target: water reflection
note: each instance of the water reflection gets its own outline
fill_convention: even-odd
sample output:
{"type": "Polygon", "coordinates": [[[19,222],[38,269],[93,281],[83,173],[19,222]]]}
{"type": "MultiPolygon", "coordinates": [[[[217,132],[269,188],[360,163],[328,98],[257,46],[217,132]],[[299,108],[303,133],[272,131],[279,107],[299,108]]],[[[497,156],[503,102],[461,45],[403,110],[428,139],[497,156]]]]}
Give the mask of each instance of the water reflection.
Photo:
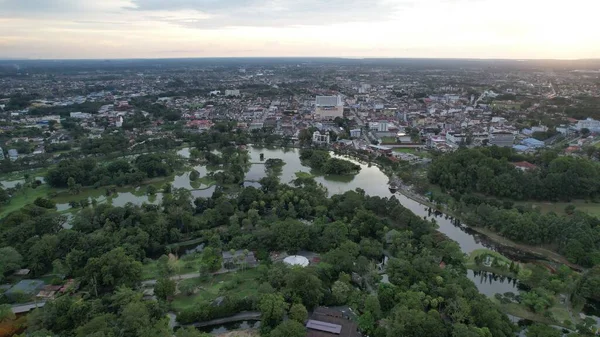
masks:
{"type": "Polygon", "coordinates": [[[520,292],[518,285],[519,283],[517,279],[495,274],[490,272],[468,270],[467,277],[473,281],[481,293],[492,298],[496,293],[503,294],[509,292],[517,294],[520,292]]]}
{"type": "Polygon", "coordinates": [[[200,331],[216,335],[225,333],[231,331],[239,330],[256,329],[260,328],[260,321],[244,321],[240,322],[222,324],[213,326],[203,327],[198,328],[200,331]]]}

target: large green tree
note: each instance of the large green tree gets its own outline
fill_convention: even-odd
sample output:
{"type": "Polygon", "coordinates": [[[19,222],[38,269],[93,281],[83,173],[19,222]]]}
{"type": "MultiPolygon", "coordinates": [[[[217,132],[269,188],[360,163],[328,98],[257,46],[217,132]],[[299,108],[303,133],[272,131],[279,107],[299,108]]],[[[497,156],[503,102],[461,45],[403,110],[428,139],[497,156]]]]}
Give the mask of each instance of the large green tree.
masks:
{"type": "Polygon", "coordinates": [[[284,299],[282,295],[277,293],[275,294],[265,294],[261,299],[258,306],[261,313],[261,319],[262,323],[266,326],[274,327],[282,321],[285,314],[288,306],[284,299]]]}
{"type": "Polygon", "coordinates": [[[304,337],[306,334],[306,329],[303,324],[297,322],[292,320],[287,320],[279,325],[274,329],[270,332],[269,337],[304,337]]]}
{"type": "Polygon", "coordinates": [[[131,256],[127,254],[123,248],[116,248],[98,258],[91,258],[86,265],[84,271],[84,280],[93,287],[95,294],[104,291],[111,291],[119,286],[124,286],[133,287],[141,281],[142,265],[140,262],[134,260],[131,256]]]}

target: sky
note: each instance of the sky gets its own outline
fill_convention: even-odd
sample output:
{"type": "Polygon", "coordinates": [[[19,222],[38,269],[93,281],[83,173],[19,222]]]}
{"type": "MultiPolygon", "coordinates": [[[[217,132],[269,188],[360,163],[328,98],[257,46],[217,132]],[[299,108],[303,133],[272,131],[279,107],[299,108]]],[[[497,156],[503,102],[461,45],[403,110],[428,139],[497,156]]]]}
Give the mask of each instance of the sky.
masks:
{"type": "Polygon", "coordinates": [[[312,0],[0,0],[0,58],[67,59],[213,57],[360,57],[556,59],[600,58],[600,25],[596,22],[600,9],[600,0],[312,0]]]}

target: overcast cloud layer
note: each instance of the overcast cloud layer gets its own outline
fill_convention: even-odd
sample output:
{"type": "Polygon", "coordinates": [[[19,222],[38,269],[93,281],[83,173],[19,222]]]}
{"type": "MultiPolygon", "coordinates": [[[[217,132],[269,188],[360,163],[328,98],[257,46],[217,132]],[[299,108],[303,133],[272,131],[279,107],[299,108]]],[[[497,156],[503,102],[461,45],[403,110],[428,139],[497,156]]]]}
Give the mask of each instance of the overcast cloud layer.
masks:
{"type": "Polygon", "coordinates": [[[600,10],[600,1],[594,0],[447,0],[328,0],[25,0],[0,0],[0,57],[55,58],[200,57],[229,56],[327,56],[354,57],[454,57],[477,58],[600,58],[600,26],[596,24],[595,16],[600,10]]]}

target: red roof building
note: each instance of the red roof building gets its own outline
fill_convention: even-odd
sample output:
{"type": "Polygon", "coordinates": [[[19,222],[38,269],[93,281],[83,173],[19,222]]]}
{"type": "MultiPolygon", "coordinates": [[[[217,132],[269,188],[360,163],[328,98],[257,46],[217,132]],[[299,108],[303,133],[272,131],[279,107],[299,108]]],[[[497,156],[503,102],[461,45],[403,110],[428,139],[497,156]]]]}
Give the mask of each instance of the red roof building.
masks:
{"type": "Polygon", "coordinates": [[[533,164],[526,161],[524,161],[520,162],[512,163],[515,167],[523,171],[527,171],[537,169],[537,166],[533,164]]]}

